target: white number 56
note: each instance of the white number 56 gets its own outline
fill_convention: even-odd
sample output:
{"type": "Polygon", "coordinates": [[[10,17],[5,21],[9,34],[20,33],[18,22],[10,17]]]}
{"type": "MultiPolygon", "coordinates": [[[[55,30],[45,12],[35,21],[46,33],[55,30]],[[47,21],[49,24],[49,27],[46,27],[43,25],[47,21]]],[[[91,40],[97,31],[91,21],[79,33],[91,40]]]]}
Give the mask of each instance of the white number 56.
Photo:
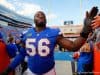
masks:
{"type": "MultiPolygon", "coordinates": [[[[38,42],[38,48],[37,46],[38,54],[41,56],[47,56],[50,52],[50,50],[48,46],[50,43],[51,42],[47,39],[40,39],[38,42]]],[[[30,38],[32,39],[27,39],[26,42],[26,48],[30,48],[32,51],[27,50],[27,52],[30,56],[34,56],[36,53],[36,47],[31,43],[35,43],[36,41],[36,39],[30,38]]]]}

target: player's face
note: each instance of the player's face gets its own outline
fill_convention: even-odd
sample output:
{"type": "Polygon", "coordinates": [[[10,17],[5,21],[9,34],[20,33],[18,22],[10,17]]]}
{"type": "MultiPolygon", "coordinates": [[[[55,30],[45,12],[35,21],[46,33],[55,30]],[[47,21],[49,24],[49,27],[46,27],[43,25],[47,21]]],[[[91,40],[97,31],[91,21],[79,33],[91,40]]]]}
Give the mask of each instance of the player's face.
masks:
{"type": "Polygon", "coordinates": [[[34,22],[37,27],[44,27],[46,24],[46,18],[44,13],[40,11],[36,13],[34,17],[34,22]]]}

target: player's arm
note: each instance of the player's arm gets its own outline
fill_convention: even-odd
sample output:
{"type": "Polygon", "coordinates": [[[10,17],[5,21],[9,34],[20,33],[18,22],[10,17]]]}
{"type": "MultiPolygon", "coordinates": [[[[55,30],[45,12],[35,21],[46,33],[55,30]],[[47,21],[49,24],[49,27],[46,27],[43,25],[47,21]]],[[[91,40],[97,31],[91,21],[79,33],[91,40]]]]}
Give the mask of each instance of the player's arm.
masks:
{"type": "Polygon", "coordinates": [[[76,39],[75,41],[71,41],[67,39],[60,35],[60,36],[57,37],[57,44],[58,42],[60,46],[70,51],[75,51],[79,50],[80,47],[85,43],[86,39],[82,37],[81,36],[76,39]]]}
{"type": "Polygon", "coordinates": [[[89,12],[90,13],[86,12],[86,17],[84,21],[84,25],[82,30],[80,34],[80,38],[79,36],[75,41],[71,41],[67,39],[63,38],[63,36],[58,36],[57,39],[57,43],[63,47],[69,50],[70,51],[75,51],[79,50],[79,49],[85,42],[87,38],[89,33],[92,32],[91,21],[93,20],[94,16],[96,16],[98,11],[97,7],[93,7],[91,11],[89,12]]]}
{"type": "Polygon", "coordinates": [[[18,54],[10,64],[6,70],[1,74],[0,75],[8,75],[9,73],[10,72],[16,68],[21,62],[23,62],[26,55],[25,48],[22,47],[19,54],[18,54]]]}

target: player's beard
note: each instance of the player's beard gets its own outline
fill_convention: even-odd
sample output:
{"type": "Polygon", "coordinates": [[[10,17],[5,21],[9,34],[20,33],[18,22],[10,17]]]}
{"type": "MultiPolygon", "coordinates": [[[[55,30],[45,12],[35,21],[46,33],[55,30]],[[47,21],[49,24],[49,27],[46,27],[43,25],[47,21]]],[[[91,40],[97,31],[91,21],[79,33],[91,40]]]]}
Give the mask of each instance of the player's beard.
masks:
{"type": "Polygon", "coordinates": [[[40,22],[35,24],[37,25],[35,26],[40,27],[45,27],[46,26],[46,22],[40,22]]]}
{"type": "Polygon", "coordinates": [[[40,21],[34,20],[34,22],[37,28],[38,27],[45,27],[46,25],[46,20],[42,21],[40,21]]]}

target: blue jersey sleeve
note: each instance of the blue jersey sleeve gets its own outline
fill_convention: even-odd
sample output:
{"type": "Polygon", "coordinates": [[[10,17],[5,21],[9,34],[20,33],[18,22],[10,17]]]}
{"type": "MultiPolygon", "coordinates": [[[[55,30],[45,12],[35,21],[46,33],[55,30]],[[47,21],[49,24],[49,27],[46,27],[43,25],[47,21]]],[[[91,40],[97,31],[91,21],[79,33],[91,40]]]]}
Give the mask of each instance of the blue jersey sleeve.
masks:
{"type": "Polygon", "coordinates": [[[58,35],[62,35],[62,33],[60,29],[57,29],[57,33],[58,35]]]}
{"type": "Polygon", "coordinates": [[[49,33],[53,35],[51,36],[55,36],[62,35],[62,33],[60,29],[58,28],[51,28],[50,32],[49,33]]]}
{"type": "Polygon", "coordinates": [[[22,61],[23,62],[26,55],[26,53],[25,48],[21,48],[20,51],[20,52],[14,59],[9,66],[12,70],[16,68],[18,64],[19,65],[22,61]]]}
{"type": "Polygon", "coordinates": [[[21,39],[21,41],[24,45],[27,37],[26,36],[28,32],[28,30],[24,31],[23,31],[20,37],[21,39]]]}

